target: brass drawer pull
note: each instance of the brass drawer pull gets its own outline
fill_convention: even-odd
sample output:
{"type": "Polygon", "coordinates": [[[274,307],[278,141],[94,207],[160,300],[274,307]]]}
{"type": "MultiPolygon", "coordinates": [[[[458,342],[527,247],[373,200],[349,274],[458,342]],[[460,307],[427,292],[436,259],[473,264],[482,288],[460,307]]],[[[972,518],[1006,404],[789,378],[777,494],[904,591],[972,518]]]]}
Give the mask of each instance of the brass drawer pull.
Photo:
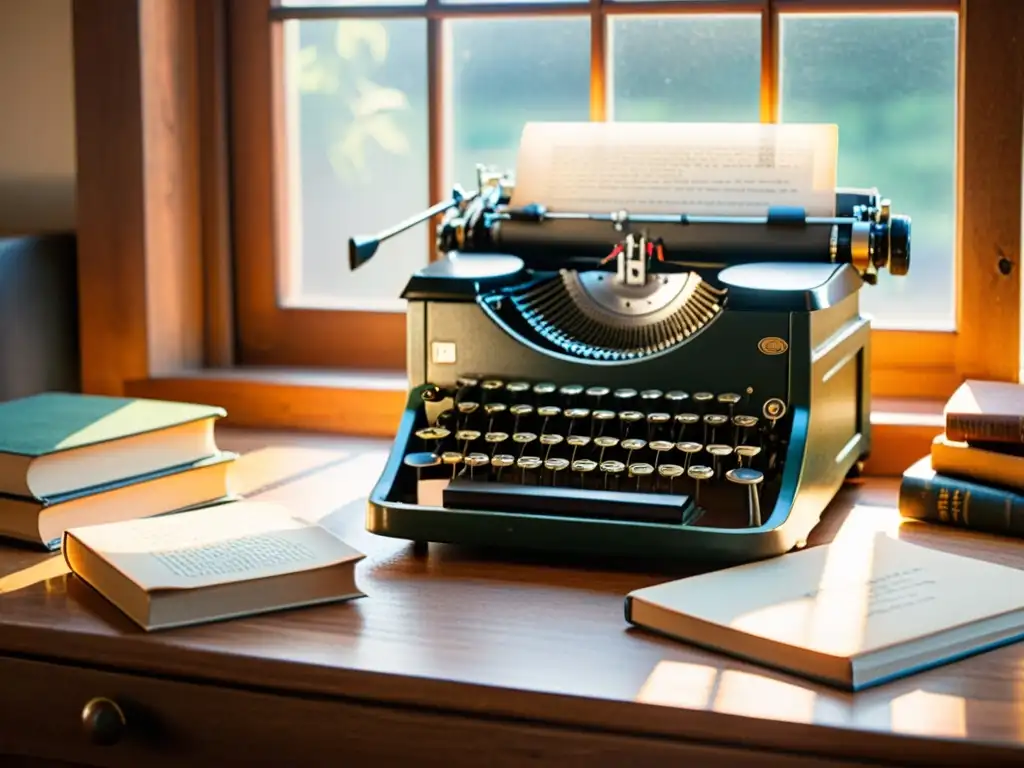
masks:
{"type": "Polygon", "coordinates": [[[117,703],[107,698],[97,697],[87,702],[82,711],[81,719],[83,731],[90,742],[98,746],[112,746],[120,740],[126,727],[126,721],[123,711],[117,703]]]}

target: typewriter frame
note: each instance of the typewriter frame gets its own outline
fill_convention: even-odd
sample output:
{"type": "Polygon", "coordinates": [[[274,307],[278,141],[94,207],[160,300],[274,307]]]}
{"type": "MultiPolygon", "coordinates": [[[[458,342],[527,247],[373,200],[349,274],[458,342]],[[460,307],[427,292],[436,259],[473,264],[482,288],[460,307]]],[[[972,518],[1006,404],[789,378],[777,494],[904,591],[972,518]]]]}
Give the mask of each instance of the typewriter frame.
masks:
{"type": "Polygon", "coordinates": [[[870,321],[859,313],[860,274],[850,265],[814,265],[821,269],[834,269],[833,277],[801,298],[810,305],[789,315],[791,345],[815,351],[815,355],[787,355],[789,363],[787,400],[791,422],[780,495],[758,528],[724,528],[696,525],[674,525],[514,512],[469,511],[424,506],[398,501],[395,488],[409,440],[418,428],[427,426],[422,393],[427,381],[425,362],[427,332],[426,299],[410,298],[407,323],[410,390],[388,461],[368,501],[366,527],[370,532],[423,544],[430,542],[571,554],[642,558],[647,561],[739,563],[775,556],[802,546],[846,478],[858,471],[870,452],[870,321]],[[831,406],[848,407],[850,398],[856,397],[855,432],[842,447],[830,453],[824,448],[836,446],[828,425],[831,406]],[[823,450],[807,449],[818,444],[823,450]],[[837,375],[845,369],[848,378],[837,375]],[[810,413],[812,400],[817,410],[810,413]]]}

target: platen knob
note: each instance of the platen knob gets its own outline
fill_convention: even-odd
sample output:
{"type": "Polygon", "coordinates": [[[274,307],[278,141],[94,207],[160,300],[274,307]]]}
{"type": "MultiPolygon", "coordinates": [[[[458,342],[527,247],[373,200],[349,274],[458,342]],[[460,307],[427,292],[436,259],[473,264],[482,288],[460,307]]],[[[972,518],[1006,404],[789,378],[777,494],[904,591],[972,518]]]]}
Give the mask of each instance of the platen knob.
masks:
{"type": "Polygon", "coordinates": [[[112,700],[101,697],[96,697],[87,702],[82,711],[81,718],[83,731],[91,743],[98,746],[111,746],[117,743],[122,737],[126,727],[126,720],[122,709],[112,700]]]}
{"type": "Polygon", "coordinates": [[[911,256],[911,221],[909,217],[900,215],[891,216],[889,238],[890,242],[889,273],[894,276],[905,276],[909,272],[911,256]]]}

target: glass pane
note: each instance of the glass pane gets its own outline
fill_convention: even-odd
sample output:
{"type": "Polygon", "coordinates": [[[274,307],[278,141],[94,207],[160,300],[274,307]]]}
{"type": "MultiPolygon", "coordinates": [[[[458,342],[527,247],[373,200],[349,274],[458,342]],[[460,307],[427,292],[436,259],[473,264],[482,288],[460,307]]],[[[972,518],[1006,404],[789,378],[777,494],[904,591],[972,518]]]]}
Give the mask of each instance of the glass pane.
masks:
{"type": "Polygon", "coordinates": [[[468,188],[475,184],[475,164],[495,165],[502,170],[514,169],[518,145],[523,126],[527,121],[589,121],[590,46],[589,16],[570,18],[462,19],[449,22],[449,37],[452,131],[450,179],[468,188]]]}
{"type": "Polygon", "coordinates": [[[654,17],[629,15],[613,17],[609,23],[609,49],[611,53],[610,120],[691,122],[746,122],[759,120],[760,108],[761,25],[759,15],[707,15],[654,17]]]}
{"type": "Polygon", "coordinates": [[[912,266],[908,276],[896,279],[884,273],[877,286],[862,290],[862,307],[873,316],[873,327],[949,330],[955,327],[955,287],[954,283],[957,43],[957,19],[955,14],[895,15],[783,16],[781,23],[781,119],[794,122],[826,122],[839,124],[839,185],[878,188],[882,195],[891,199],[894,212],[912,216],[912,266]]]}
{"type": "Polygon", "coordinates": [[[428,206],[428,160],[426,54],[426,23],[423,19],[389,20],[346,19],[326,21],[289,21],[284,24],[286,39],[286,105],[288,142],[290,249],[281,272],[282,302],[287,305],[387,309],[403,308],[398,298],[410,273],[428,262],[428,237],[424,224],[383,243],[375,258],[353,273],[347,265],[347,239],[356,234],[370,234],[393,225],[428,206]]]}

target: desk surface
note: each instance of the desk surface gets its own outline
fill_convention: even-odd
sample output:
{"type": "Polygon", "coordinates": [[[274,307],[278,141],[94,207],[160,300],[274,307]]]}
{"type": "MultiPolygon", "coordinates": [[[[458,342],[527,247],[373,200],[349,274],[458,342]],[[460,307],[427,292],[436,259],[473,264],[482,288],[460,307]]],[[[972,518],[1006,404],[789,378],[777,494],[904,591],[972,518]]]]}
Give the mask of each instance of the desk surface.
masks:
{"type": "MultiPolygon", "coordinates": [[[[848,694],[628,629],[622,615],[623,596],[631,589],[667,580],[672,574],[606,570],[598,566],[523,559],[501,560],[449,546],[432,545],[427,555],[414,554],[409,543],[372,536],[363,530],[364,499],[386,456],[386,442],[222,431],[221,446],[244,453],[236,472],[238,491],[284,502],[322,522],[369,556],[360,565],[359,580],[368,597],[349,603],[147,635],[66,572],[61,557],[0,545],[0,654],[21,655],[259,688],[307,693],[617,732],[881,761],[957,765],[1024,756],[1024,643],[856,694],[848,694]]],[[[895,511],[896,480],[875,480],[843,492],[811,539],[814,545],[840,536],[852,542],[885,528],[908,540],[1024,568],[1024,546],[1019,542],[901,521],[895,511]]]]}

